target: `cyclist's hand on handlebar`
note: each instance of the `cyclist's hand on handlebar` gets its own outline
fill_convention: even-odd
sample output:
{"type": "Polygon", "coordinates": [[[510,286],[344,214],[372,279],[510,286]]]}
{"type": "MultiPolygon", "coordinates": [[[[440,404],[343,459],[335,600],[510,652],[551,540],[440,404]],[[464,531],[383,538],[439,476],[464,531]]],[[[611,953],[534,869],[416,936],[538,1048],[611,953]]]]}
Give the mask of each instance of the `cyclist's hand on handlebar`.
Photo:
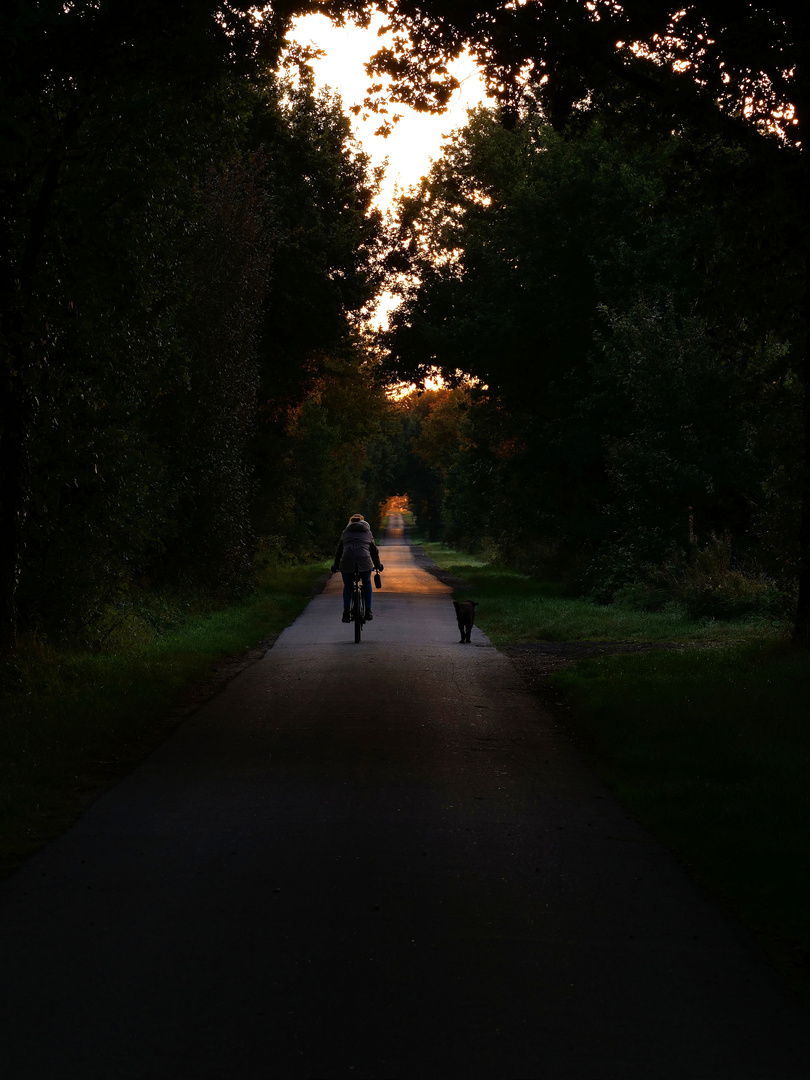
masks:
{"type": "Polygon", "coordinates": [[[381,564],[379,564],[376,568],[378,572],[382,572],[384,570],[384,566],[381,564]]]}
{"type": "Polygon", "coordinates": [[[331,568],[331,573],[336,573],[339,571],[339,567],[337,565],[333,565],[331,568]]]}

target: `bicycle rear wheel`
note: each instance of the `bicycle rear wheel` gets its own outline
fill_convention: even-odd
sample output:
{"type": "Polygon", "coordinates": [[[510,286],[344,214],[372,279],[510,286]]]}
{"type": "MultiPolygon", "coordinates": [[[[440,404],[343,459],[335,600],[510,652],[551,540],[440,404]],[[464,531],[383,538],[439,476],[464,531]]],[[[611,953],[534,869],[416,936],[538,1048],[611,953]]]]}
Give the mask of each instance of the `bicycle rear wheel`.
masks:
{"type": "Polygon", "coordinates": [[[353,610],[354,636],[355,643],[360,643],[362,626],[364,619],[364,606],[361,592],[358,588],[354,595],[353,610]]]}

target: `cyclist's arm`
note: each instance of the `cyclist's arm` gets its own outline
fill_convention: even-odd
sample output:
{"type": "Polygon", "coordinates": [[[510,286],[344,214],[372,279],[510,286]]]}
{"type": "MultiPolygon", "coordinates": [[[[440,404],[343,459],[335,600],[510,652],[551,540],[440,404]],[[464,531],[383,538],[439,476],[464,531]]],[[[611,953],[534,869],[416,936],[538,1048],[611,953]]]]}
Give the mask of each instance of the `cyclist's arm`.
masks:
{"type": "Polygon", "coordinates": [[[339,566],[343,551],[344,543],[342,537],[338,545],[332,567],[332,572],[336,572],[339,570],[339,566]]]}
{"type": "Polygon", "coordinates": [[[383,569],[376,544],[372,541],[369,545],[369,550],[375,569],[379,571],[383,569]]]}

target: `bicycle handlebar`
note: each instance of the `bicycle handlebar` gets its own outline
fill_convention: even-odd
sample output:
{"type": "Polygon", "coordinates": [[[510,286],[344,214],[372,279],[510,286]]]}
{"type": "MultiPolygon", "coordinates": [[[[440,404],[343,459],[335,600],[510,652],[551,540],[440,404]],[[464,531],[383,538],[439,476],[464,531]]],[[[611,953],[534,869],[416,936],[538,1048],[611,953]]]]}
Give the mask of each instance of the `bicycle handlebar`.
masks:
{"type": "MultiPolygon", "coordinates": [[[[384,571],[384,567],[382,564],[377,567],[373,567],[372,570],[375,572],[380,573],[384,571]]],[[[339,566],[334,565],[329,569],[332,574],[340,572],[339,566]]],[[[363,572],[356,566],[352,574],[359,574],[363,572]]]]}

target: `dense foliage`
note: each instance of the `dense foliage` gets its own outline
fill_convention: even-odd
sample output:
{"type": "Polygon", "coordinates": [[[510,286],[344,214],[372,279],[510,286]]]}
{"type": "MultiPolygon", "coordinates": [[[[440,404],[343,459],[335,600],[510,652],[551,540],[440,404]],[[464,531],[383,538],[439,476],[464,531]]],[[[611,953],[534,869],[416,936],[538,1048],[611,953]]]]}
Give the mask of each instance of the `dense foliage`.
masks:
{"type": "MultiPolygon", "coordinates": [[[[599,0],[482,0],[461,4],[452,0],[336,0],[329,8],[366,14],[372,6],[385,10],[396,33],[393,44],[379,52],[374,67],[393,80],[393,94],[422,108],[435,109],[447,101],[455,86],[447,61],[468,49],[477,58],[500,105],[500,118],[507,129],[517,123],[528,99],[537,98],[553,129],[565,134],[596,109],[612,112],[618,130],[632,133],[651,119],[661,131],[680,131],[686,126],[706,139],[739,144],[753,159],[769,158],[770,168],[756,168],[755,187],[766,187],[771,170],[785,189],[799,279],[787,292],[792,301],[791,362],[798,379],[801,420],[799,461],[798,592],[794,629],[794,640],[810,648],[810,351],[807,328],[810,315],[810,277],[806,255],[810,241],[810,173],[806,151],[806,127],[810,113],[809,8],[784,0],[751,0],[743,5],[727,0],[707,0],[679,7],[660,0],[629,0],[620,4],[599,0]]],[[[765,233],[751,295],[751,313],[779,297],[770,287],[771,249],[765,233]]],[[[757,221],[756,199],[742,199],[740,210],[757,221]]],[[[749,179],[743,169],[732,183],[746,187],[749,179]]],[[[380,83],[380,92],[390,95],[392,90],[380,83]]],[[[726,273],[729,284],[740,279],[726,273]]]]}
{"type": "Polygon", "coordinates": [[[793,246],[787,196],[772,166],[731,141],[708,140],[688,129],[663,133],[624,122],[619,134],[610,117],[596,115],[563,138],[546,123],[539,108],[526,108],[519,122],[505,129],[496,113],[482,109],[452,138],[430,177],[404,205],[400,252],[403,302],[387,335],[394,372],[404,380],[423,380],[431,371],[462,385],[427,395],[413,407],[422,418],[414,445],[434,484],[422,483],[422,514],[451,541],[498,548],[502,556],[525,566],[550,560],[566,565],[583,588],[606,600],[637,579],[654,577],[662,587],[648,590],[656,599],[663,595],[663,567],[671,577],[678,563],[695,562],[696,546],[732,549],[738,564],[759,569],[759,585],[749,587],[758,605],[776,606],[777,589],[764,587],[763,576],[779,581],[788,595],[795,588],[800,482],[800,397],[795,358],[800,354],[794,315],[802,264],[793,246]],[[771,166],[768,190],[749,179],[771,166]],[[768,306],[751,302],[769,291],[779,298],[768,306]],[[770,280],[762,283],[760,268],[767,259],[770,280]]]}
{"type": "Polygon", "coordinates": [[[282,27],[256,23],[248,7],[210,4],[173,5],[11,4],[3,21],[2,171],[3,227],[0,536],[4,647],[12,646],[17,625],[59,636],[89,626],[107,606],[135,589],[191,588],[225,599],[250,588],[257,553],[324,551],[345,517],[360,505],[372,515],[384,492],[385,458],[369,463],[366,447],[386,422],[387,403],[357,330],[357,315],[376,293],[381,219],[372,202],[376,184],[336,99],[314,92],[308,70],[293,51],[280,54],[282,27]]]}
{"type": "Polygon", "coordinates": [[[715,566],[790,594],[799,576],[797,639],[810,642],[810,381],[807,374],[807,171],[803,146],[808,12],[800,6],[754,0],[745,7],[714,0],[673,12],[657,0],[621,4],[431,0],[304,0],[260,5],[204,0],[184,4],[9,0],[0,25],[0,648],[13,648],[17,625],[63,634],[89,624],[109,602],[138,587],[203,587],[224,598],[249,587],[257,553],[324,550],[340,516],[360,505],[368,514],[390,492],[409,490],[427,528],[499,547],[514,561],[562,560],[582,586],[605,598],[639,580],[653,599],[701,558],[715,566]],[[441,108],[454,88],[447,61],[467,47],[476,55],[500,104],[456,137],[423,190],[404,204],[401,233],[387,267],[403,283],[404,304],[388,340],[394,376],[413,380],[438,367],[450,388],[392,408],[358,318],[381,284],[382,223],[372,207],[374,181],[335,99],[314,93],[302,56],[283,45],[292,17],[310,11],[367,19],[375,8],[387,12],[397,37],[374,63],[394,83],[377,89],[426,108],[441,108]]]}

